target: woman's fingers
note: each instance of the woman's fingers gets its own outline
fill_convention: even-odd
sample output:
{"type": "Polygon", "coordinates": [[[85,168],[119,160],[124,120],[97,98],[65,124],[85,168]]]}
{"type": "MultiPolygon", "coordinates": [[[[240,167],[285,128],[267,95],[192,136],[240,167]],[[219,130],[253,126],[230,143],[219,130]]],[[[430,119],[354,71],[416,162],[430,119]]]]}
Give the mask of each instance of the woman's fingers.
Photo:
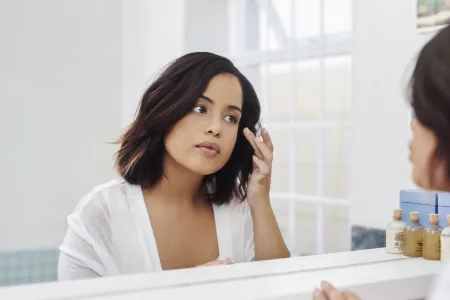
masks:
{"type": "Polygon", "coordinates": [[[264,128],[262,131],[262,136],[263,140],[261,142],[260,138],[257,137],[247,128],[244,129],[244,134],[254,149],[255,151],[255,155],[260,159],[264,160],[267,164],[271,165],[271,164],[273,160],[273,154],[271,149],[273,149],[273,145],[270,136],[266,130],[264,128]]]}
{"type": "Polygon", "coordinates": [[[259,169],[259,173],[264,177],[268,175],[270,173],[270,169],[263,160],[259,159],[258,157],[254,155],[253,157],[253,161],[258,168],[259,169]]]}
{"type": "Polygon", "coordinates": [[[231,259],[227,258],[226,260],[215,260],[202,265],[197,266],[199,267],[216,266],[221,265],[228,265],[232,263],[231,259]]]}
{"type": "Polygon", "coordinates": [[[332,285],[329,283],[325,281],[324,280],[321,284],[321,287],[323,292],[326,296],[328,300],[345,300],[344,295],[332,285]]]}
{"type": "Polygon", "coordinates": [[[251,145],[255,152],[255,154],[258,158],[263,159],[263,156],[259,148],[256,144],[255,138],[256,138],[254,134],[247,128],[245,128],[243,132],[244,132],[244,136],[246,137],[248,141],[251,145]]]}
{"type": "Polygon", "coordinates": [[[272,142],[271,137],[267,130],[264,128],[262,128],[261,133],[261,135],[263,139],[264,144],[268,147],[268,148],[273,154],[274,147],[272,142]]]}
{"type": "Polygon", "coordinates": [[[313,300],[328,300],[326,296],[323,291],[319,290],[321,289],[316,289],[314,292],[313,296],[313,300]]]}
{"type": "Polygon", "coordinates": [[[348,291],[343,291],[342,294],[344,295],[344,299],[347,300],[360,300],[360,299],[355,293],[348,291]]]}
{"type": "Polygon", "coordinates": [[[321,289],[315,289],[313,299],[316,300],[360,300],[360,299],[355,293],[348,291],[342,291],[342,292],[337,289],[331,284],[329,282],[323,281],[321,284],[321,289]]]}
{"type": "Polygon", "coordinates": [[[259,149],[263,156],[264,161],[269,164],[271,164],[273,160],[273,154],[272,152],[265,143],[257,138],[255,138],[255,143],[259,149]]]}

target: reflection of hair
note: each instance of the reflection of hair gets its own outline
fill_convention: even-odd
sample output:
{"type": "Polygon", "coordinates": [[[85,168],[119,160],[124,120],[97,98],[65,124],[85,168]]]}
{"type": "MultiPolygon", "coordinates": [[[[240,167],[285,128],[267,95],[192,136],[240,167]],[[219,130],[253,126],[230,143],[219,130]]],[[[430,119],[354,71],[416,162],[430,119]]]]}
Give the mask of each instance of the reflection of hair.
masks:
{"type": "Polygon", "coordinates": [[[116,164],[119,173],[128,183],[141,185],[145,188],[154,186],[163,176],[163,158],[166,152],[164,145],[164,137],[168,130],[191,110],[205,90],[210,80],[216,75],[226,73],[231,74],[237,77],[241,85],[243,96],[242,116],[239,125],[239,129],[236,143],[230,158],[224,167],[214,174],[205,176],[203,184],[213,184],[215,188],[213,193],[209,195],[212,202],[219,204],[226,203],[235,195],[241,199],[245,198],[248,179],[252,169],[252,160],[253,150],[243,134],[245,126],[255,133],[258,125],[260,114],[260,104],[254,89],[250,83],[228,59],[211,53],[199,52],[185,55],[177,59],[148,87],[141,100],[136,118],[120,139],[121,146],[117,153],[116,164]]]}
{"type": "Polygon", "coordinates": [[[444,160],[446,164],[446,171],[448,179],[450,180],[450,26],[447,26],[439,32],[424,46],[419,55],[410,83],[410,90],[411,94],[410,101],[416,117],[421,124],[433,131],[438,140],[438,144],[434,158],[439,158],[444,160]]]}

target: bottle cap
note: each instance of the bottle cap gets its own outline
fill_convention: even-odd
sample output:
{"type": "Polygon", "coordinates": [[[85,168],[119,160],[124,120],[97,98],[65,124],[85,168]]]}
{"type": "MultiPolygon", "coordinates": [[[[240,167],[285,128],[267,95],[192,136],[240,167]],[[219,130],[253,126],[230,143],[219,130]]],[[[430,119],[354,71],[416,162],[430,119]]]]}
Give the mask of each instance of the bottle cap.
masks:
{"type": "Polygon", "coordinates": [[[437,225],[439,222],[439,214],[429,214],[429,223],[433,225],[437,225]]]}
{"type": "Polygon", "coordinates": [[[402,216],[402,209],[398,208],[396,209],[394,209],[393,215],[393,219],[394,218],[398,220],[401,220],[402,216]]]}
{"type": "Polygon", "coordinates": [[[413,221],[417,222],[419,219],[419,212],[412,211],[411,213],[410,211],[410,220],[413,221]]]}

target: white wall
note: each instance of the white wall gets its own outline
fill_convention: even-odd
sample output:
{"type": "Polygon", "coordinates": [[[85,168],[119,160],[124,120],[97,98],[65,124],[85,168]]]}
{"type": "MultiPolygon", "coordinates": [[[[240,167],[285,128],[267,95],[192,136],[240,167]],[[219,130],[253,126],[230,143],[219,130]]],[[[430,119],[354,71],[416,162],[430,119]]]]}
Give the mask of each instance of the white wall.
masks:
{"type": "Polygon", "coordinates": [[[155,77],[174,59],[186,53],[194,51],[207,51],[222,53],[228,50],[228,33],[227,0],[214,1],[204,0],[135,0],[133,1],[124,1],[123,6],[123,100],[123,125],[127,126],[133,119],[142,94],[155,77]]]}
{"type": "Polygon", "coordinates": [[[350,198],[353,203],[350,215],[352,224],[380,228],[384,228],[391,218],[392,210],[398,206],[400,189],[414,187],[410,179],[410,165],[408,161],[408,144],[410,136],[409,125],[409,108],[405,100],[405,87],[408,77],[407,67],[413,64],[415,56],[424,42],[429,38],[431,34],[420,34],[415,31],[414,0],[395,0],[361,1],[355,0],[355,44],[353,60],[352,90],[354,133],[352,138],[350,184],[350,198]]]}
{"type": "Polygon", "coordinates": [[[228,50],[228,0],[163,0],[134,0],[132,1],[123,1],[123,96],[123,125],[127,126],[133,119],[142,94],[155,77],[174,59],[186,53],[196,51],[208,51],[223,54],[228,50]]]}
{"type": "Polygon", "coordinates": [[[123,40],[122,44],[123,50],[123,55],[122,59],[123,67],[123,105],[122,109],[123,125],[126,126],[133,120],[138,104],[143,93],[154,78],[170,61],[183,54],[185,41],[184,33],[185,13],[185,9],[184,0],[133,0],[131,1],[123,1],[123,22],[122,26],[123,40]]]}
{"type": "Polygon", "coordinates": [[[0,0],[0,7],[0,109],[0,130],[1,144],[0,167],[0,251],[36,248],[56,247],[61,241],[66,228],[66,218],[82,195],[97,184],[113,177],[112,158],[115,146],[107,143],[116,138],[121,126],[122,69],[121,62],[121,0],[83,0],[71,1],[49,0],[32,1],[20,0],[0,0]]]}
{"type": "Polygon", "coordinates": [[[186,52],[201,51],[207,51],[219,54],[220,55],[226,55],[229,49],[228,45],[229,31],[228,4],[228,0],[216,0],[212,1],[208,0],[187,0],[185,7],[185,21],[184,25],[185,43],[184,49],[186,52]]]}
{"type": "MultiPolygon", "coordinates": [[[[189,51],[219,51],[227,46],[227,41],[214,35],[210,22],[222,15],[219,11],[227,8],[224,0],[213,10],[209,0],[186,1],[182,0],[143,0],[123,1],[119,0],[75,1],[47,0],[34,1],[20,0],[0,0],[0,50],[0,132],[2,152],[0,163],[4,171],[0,173],[0,251],[58,247],[67,228],[66,219],[81,197],[93,187],[115,176],[112,159],[117,146],[107,143],[116,139],[124,128],[133,120],[137,105],[144,90],[168,62],[189,51]],[[212,13],[209,18],[204,18],[205,8],[212,13]],[[205,35],[198,31],[203,28],[205,35]]],[[[218,30],[228,37],[228,23],[221,22],[218,30]]]]}

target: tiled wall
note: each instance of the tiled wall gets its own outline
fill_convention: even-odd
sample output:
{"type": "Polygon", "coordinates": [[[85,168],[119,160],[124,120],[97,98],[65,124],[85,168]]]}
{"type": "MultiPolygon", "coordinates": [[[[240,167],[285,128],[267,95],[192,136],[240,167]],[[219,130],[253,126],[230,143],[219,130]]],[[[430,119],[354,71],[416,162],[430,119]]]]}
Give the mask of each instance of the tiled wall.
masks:
{"type": "Polygon", "coordinates": [[[24,284],[31,283],[51,281],[55,281],[57,278],[57,266],[59,254],[58,249],[49,249],[47,250],[34,250],[11,252],[0,252],[0,286],[24,284]]]}

